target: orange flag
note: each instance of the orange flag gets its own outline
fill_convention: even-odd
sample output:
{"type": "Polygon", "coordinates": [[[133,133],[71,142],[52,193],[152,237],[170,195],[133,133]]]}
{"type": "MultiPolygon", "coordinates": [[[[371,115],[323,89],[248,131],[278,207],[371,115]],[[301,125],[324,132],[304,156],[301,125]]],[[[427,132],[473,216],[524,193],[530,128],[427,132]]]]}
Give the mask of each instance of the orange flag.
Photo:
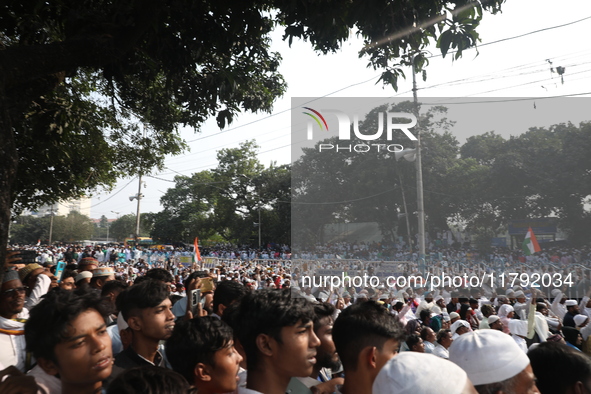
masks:
{"type": "Polygon", "coordinates": [[[195,257],[195,262],[200,262],[201,260],[201,258],[198,246],[198,239],[199,238],[195,237],[194,244],[195,254],[194,259],[195,257]]]}

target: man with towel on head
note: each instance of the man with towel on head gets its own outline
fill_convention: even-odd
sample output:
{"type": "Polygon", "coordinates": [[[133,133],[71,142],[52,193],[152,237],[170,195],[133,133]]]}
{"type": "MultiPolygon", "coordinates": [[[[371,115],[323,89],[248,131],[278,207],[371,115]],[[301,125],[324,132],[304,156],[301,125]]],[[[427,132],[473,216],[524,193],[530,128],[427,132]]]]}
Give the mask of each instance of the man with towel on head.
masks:
{"type": "Polygon", "coordinates": [[[494,330],[480,330],[464,334],[453,342],[449,350],[449,360],[454,362],[464,370],[479,393],[512,394],[528,394],[539,393],[528,357],[510,336],[494,330]]]}

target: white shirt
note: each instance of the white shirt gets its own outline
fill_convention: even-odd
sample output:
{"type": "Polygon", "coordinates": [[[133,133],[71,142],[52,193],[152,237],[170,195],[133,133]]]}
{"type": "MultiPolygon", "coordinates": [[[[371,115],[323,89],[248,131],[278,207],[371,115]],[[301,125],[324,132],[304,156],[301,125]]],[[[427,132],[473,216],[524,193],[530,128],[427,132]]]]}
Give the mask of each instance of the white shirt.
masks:
{"type": "Polygon", "coordinates": [[[36,283],[30,295],[25,298],[25,308],[29,310],[31,309],[40,302],[42,296],[44,296],[49,290],[50,285],[52,280],[45,274],[41,274],[37,276],[36,283]]]}
{"type": "Polygon", "coordinates": [[[566,314],[566,307],[565,305],[560,303],[560,302],[563,297],[563,293],[561,292],[555,298],[552,303],[550,308],[551,310],[555,315],[561,319],[563,319],[565,314],[566,314]]]}
{"type": "Polygon", "coordinates": [[[449,358],[449,351],[445,347],[438,343],[436,343],[434,348],[432,354],[442,358],[447,359],[449,358]]]}
{"type": "MultiPolygon", "coordinates": [[[[0,317],[0,329],[8,331],[6,332],[0,332],[0,363],[6,366],[14,365],[20,372],[25,372],[26,356],[26,345],[24,333],[24,323],[0,317]],[[11,331],[23,333],[19,335],[12,335],[7,332],[11,331]]],[[[17,316],[20,318],[28,318],[28,311],[25,309],[17,316]]]]}

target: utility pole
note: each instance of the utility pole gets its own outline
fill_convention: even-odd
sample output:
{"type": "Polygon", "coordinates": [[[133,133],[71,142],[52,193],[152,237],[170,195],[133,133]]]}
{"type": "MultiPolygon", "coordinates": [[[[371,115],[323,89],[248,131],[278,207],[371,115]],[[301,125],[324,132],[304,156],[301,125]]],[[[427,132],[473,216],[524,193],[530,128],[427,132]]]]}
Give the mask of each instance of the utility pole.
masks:
{"type": "Polygon", "coordinates": [[[53,205],[50,209],[50,216],[51,214],[50,220],[50,224],[49,237],[48,244],[51,245],[52,243],[53,222],[54,218],[54,208],[53,205]]]}
{"type": "Polygon", "coordinates": [[[422,176],[421,153],[421,137],[417,92],[415,62],[416,54],[411,57],[412,66],[413,88],[414,114],[417,120],[416,131],[416,135],[417,139],[416,144],[416,167],[417,189],[417,211],[419,238],[418,236],[419,258],[419,265],[421,260],[425,258],[425,219],[423,199],[423,185],[422,176]]]}
{"type": "Polygon", "coordinates": [[[137,247],[139,239],[140,233],[140,201],[142,197],[141,192],[142,180],[142,176],[140,173],[139,178],[139,180],[137,198],[137,207],[136,220],[135,241],[136,247],[137,247]]]}

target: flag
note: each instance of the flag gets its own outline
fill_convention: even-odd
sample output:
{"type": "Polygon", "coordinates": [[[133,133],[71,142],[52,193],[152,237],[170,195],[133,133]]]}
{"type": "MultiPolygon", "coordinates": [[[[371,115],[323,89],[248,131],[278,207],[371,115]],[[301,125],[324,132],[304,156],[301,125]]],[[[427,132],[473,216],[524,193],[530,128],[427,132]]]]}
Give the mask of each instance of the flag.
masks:
{"type": "Polygon", "coordinates": [[[198,239],[196,236],[194,241],[195,257],[195,262],[200,262],[201,260],[201,258],[198,246],[198,239]]]}
{"type": "Polygon", "coordinates": [[[529,256],[530,255],[535,253],[541,251],[541,249],[538,243],[534,233],[531,227],[530,226],[523,242],[522,247],[524,254],[529,256]]]}

